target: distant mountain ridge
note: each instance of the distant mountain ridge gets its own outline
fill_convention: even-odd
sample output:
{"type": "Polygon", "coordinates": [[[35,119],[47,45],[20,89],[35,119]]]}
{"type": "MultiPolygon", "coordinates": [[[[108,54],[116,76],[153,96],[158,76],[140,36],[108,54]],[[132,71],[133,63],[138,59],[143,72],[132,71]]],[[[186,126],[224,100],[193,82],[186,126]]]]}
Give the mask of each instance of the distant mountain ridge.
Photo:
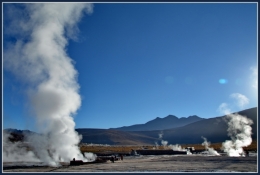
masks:
{"type": "MultiPolygon", "coordinates": [[[[160,145],[162,140],[168,141],[168,144],[195,144],[204,142],[201,136],[205,137],[212,143],[216,143],[223,142],[230,139],[227,132],[228,126],[225,120],[225,115],[213,118],[203,119],[199,121],[191,123],[181,127],[177,127],[172,129],[157,130],[149,131],[124,131],[112,129],[90,129],[84,128],[75,130],[82,135],[82,142],[85,143],[107,144],[116,145],[155,145],[155,141],[160,145]],[[159,138],[159,134],[163,133],[162,138],[159,138]]],[[[257,107],[252,108],[237,112],[233,112],[240,115],[245,116],[253,121],[252,128],[252,139],[255,140],[257,139],[257,125],[258,127],[257,118],[257,107]]]]}
{"type": "Polygon", "coordinates": [[[158,130],[171,129],[184,126],[188,124],[202,120],[204,120],[204,118],[201,118],[195,115],[190,116],[186,118],[184,117],[179,118],[173,115],[169,115],[163,118],[158,117],[153,120],[149,121],[144,124],[138,124],[129,126],[125,126],[117,128],[109,128],[112,129],[123,131],[147,131],[158,130]]]}
{"type": "MultiPolygon", "coordinates": [[[[124,131],[112,129],[99,129],[79,128],[75,130],[82,136],[81,143],[107,144],[112,145],[155,145],[155,141],[160,145],[162,140],[168,141],[168,144],[185,144],[202,143],[203,141],[202,136],[206,137],[211,143],[216,143],[223,142],[226,140],[230,140],[227,130],[228,128],[227,124],[225,120],[225,116],[220,116],[215,118],[203,119],[183,126],[170,129],[163,129],[148,131],[124,131]],[[162,138],[159,138],[159,134],[163,133],[162,138]]],[[[252,108],[237,112],[236,113],[245,116],[253,121],[252,128],[252,139],[255,140],[257,139],[257,128],[258,124],[257,107],[252,108]]],[[[13,140],[17,141],[22,140],[23,131],[14,129],[4,129],[4,133],[9,132],[7,131],[18,133],[13,140]]],[[[161,121],[161,118],[157,118],[151,121],[161,121]]]]}
{"type": "Polygon", "coordinates": [[[35,133],[35,132],[28,130],[21,130],[10,128],[6,128],[8,129],[4,129],[4,132],[9,133],[25,134],[28,134],[35,133]]]}

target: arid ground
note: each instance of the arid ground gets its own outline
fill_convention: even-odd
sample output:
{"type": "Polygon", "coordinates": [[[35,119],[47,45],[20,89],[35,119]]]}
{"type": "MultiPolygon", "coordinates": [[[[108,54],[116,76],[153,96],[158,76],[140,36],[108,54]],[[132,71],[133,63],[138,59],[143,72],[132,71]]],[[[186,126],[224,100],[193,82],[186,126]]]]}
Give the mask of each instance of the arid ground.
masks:
{"type": "Polygon", "coordinates": [[[54,167],[42,166],[31,163],[27,163],[27,167],[24,163],[4,163],[4,172],[257,172],[257,154],[250,152],[249,157],[229,157],[223,154],[220,156],[211,156],[198,154],[188,155],[160,155],[154,156],[150,155],[144,156],[125,156],[123,160],[119,160],[114,162],[108,161],[104,163],[99,163],[87,164],[76,166],[70,166],[69,163],[63,163],[63,165],[59,167],[54,167]]]}

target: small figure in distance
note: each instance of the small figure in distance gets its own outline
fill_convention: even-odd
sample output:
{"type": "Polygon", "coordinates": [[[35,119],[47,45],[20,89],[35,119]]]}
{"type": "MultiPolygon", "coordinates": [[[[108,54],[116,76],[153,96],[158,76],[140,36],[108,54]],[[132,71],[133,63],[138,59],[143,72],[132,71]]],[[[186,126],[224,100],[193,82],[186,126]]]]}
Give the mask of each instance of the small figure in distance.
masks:
{"type": "Polygon", "coordinates": [[[111,160],[114,164],[115,159],[114,155],[112,155],[111,160]]]}
{"type": "Polygon", "coordinates": [[[249,151],[246,151],[246,157],[249,157],[249,151]]]}

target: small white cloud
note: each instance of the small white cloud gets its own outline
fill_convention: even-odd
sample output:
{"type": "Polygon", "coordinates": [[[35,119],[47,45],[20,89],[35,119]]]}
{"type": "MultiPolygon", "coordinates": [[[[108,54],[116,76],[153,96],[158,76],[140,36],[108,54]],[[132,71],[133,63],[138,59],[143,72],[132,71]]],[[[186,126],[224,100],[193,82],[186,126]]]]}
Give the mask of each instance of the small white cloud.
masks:
{"type": "Polygon", "coordinates": [[[249,100],[246,96],[239,93],[234,93],[230,95],[230,97],[235,99],[237,104],[240,108],[242,108],[249,103],[249,100]]]}
{"type": "Polygon", "coordinates": [[[229,108],[227,103],[223,103],[219,106],[218,110],[219,112],[225,114],[226,115],[231,113],[230,109],[229,108]]]}

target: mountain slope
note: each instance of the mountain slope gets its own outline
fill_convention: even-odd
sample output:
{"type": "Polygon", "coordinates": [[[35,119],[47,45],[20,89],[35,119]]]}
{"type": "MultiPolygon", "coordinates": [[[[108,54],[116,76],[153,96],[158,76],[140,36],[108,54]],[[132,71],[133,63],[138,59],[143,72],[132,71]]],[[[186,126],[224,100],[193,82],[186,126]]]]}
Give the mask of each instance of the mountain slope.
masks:
{"type": "Polygon", "coordinates": [[[160,130],[169,129],[183,126],[197,121],[204,120],[204,119],[197,116],[196,115],[190,116],[186,118],[185,117],[179,118],[173,115],[169,115],[164,118],[161,118],[157,117],[156,119],[146,122],[148,123],[142,124],[138,124],[130,126],[126,126],[117,128],[110,128],[113,129],[124,131],[143,131],[160,130]]]}
{"type": "MultiPolygon", "coordinates": [[[[226,116],[222,116],[218,117],[205,119],[195,122],[189,124],[181,127],[171,129],[147,131],[123,131],[111,129],[75,129],[83,137],[81,142],[86,143],[104,144],[117,145],[153,145],[156,143],[161,144],[161,139],[159,139],[159,134],[163,133],[162,139],[169,142],[168,144],[202,143],[203,141],[202,136],[206,137],[211,143],[223,142],[230,139],[227,133],[228,126],[224,119],[226,116]]],[[[238,114],[245,116],[253,120],[252,131],[253,135],[252,136],[253,140],[257,139],[257,108],[252,108],[238,112],[238,114]]],[[[19,134],[14,139],[18,141],[23,139],[22,134],[26,134],[22,132],[24,131],[7,129],[3,133],[12,132],[19,134]]],[[[30,132],[29,130],[24,132],[30,132]]]]}
{"type": "MultiPolygon", "coordinates": [[[[224,117],[226,116],[220,116],[222,117],[217,117],[203,120],[201,121],[195,122],[185,126],[177,128],[165,130],[163,132],[163,138],[161,139],[168,141],[168,143],[172,144],[195,143],[199,143],[203,142],[202,136],[206,137],[211,143],[223,142],[226,140],[230,140],[230,138],[227,134],[228,125],[226,124],[224,117]]],[[[253,120],[252,131],[253,135],[252,136],[253,139],[257,139],[257,108],[252,108],[242,111],[238,112],[238,114],[245,116],[253,120]]],[[[159,130],[157,133],[146,131],[136,131],[135,133],[146,135],[151,137],[158,138],[159,130]]]]}
{"type": "MultiPolygon", "coordinates": [[[[213,118],[201,120],[181,127],[170,129],[163,130],[143,131],[124,131],[108,129],[76,129],[81,135],[82,133],[83,138],[82,142],[88,143],[111,144],[126,145],[130,144],[132,145],[137,144],[142,145],[146,144],[150,145],[154,145],[156,143],[161,144],[161,139],[159,139],[159,134],[163,133],[162,139],[168,141],[169,144],[201,143],[203,142],[202,136],[206,137],[210,142],[214,143],[219,142],[223,142],[230,139],[227,134],[227,130],[228,126],[224,119],[225,116],[222,116],[213,118]]],[[[244,115],[253,120],[254,124],[252,125],[253,133],[252,138],[257,140],[257,108],[253,108],[238,112],[240,115],[244,115]]]]}
{"type": "Polygon", "coordinates": [[[82,139],[81,142],[86,143],[104,144],[117,145],[141,145],[150,143],[154,143],[154,138],[149,136],[137,133],[131,133],[123,131],[114,130],[110,129],[76,129],[77,132],[81,135],[82,135],[82,139]]]}

